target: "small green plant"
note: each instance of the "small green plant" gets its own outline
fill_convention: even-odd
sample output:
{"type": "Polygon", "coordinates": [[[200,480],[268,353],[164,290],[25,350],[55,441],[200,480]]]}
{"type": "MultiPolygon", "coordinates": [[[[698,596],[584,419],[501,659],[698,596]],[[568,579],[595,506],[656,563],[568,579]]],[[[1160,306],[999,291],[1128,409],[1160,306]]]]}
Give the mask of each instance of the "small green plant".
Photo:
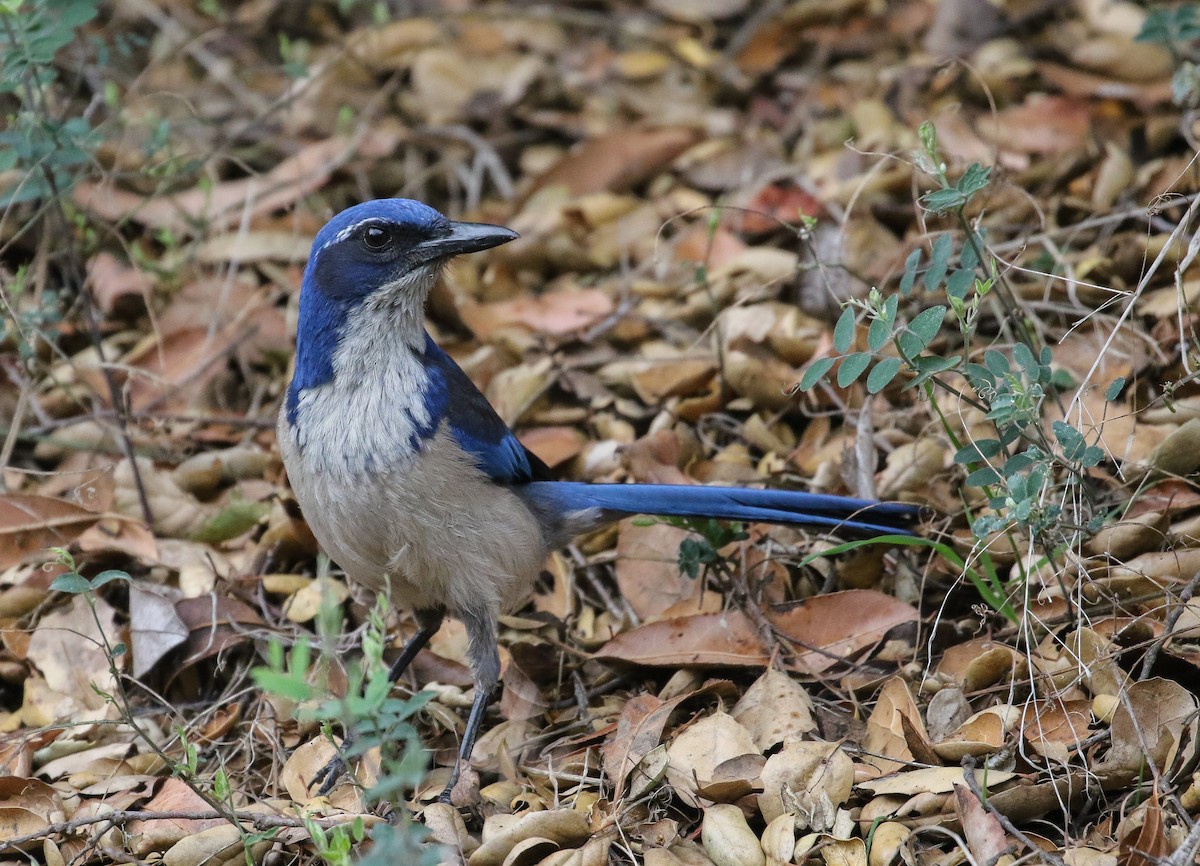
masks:
{"type": "Polygon", "coordinates": [[[1180,106],[1193,108],[1200,104],[1200,68],[1188,53],[1200,37],[1200,5],[1193,3],[1186,3],[1171,7],[1164,6],[1149,10],[1137,36],[1137,41],[1161,44],[1171,53],[1175,68],[1172,78],[1173,100],[1180,106]]]}
{"type": "MultiPolygon", "coordinates": [[[[382,773],[377,783],[365,792],[372,801],[393,801],[422,781],[427,765],[427,756],[411,718],[427,704],[430,695],[422,693],[406,698],[391,696],[392,685],[382,654],[387,641],[384,617],[389,606],[382,596],[371,612],[362,639],[363,658],[359,664],[350,665],[346,698],[329,698],[329,690],[315,676],[311,643],[301,638],[287,654],[278,640],[268,643],[266,665],[251,672],[254,679],[265,691],[301,704],[298,714],[303,720],[324,722],[326,735],[333,736],[327,722],[338,719],[355,737],[342,756],[348,762],[376,747],[380,748],[382,773]]],[[[371,830],[372,849],[359,863],[411,863],[415,866],[431,866],[440,860],[435,846],[427,845],[425,830],[409,818],[404,810],[398,810],[400,817],[395,825],[382,825],[371,830]]],[[[355,846],[366,837],[363,826],[342,825],[324,830],[314,825],[308,828],[319,855],[330,866],[346,866],[355,846]]],[[[338,633],[338,605],[326,604],[318,620],[319,633],[326,635],[338,633]]]]}
{"type": "Polygon", "coordinates": [[[88,165],[99,143],[99,136],[84,116],[56,115],[50,93],[60,79],[55,63],[57,52],[76,38],[77,31],[96,16],[100,0],[0,0],[0,98],[8,98],[4,128],[0,133],[0,174],[14,178],[0,189],[0,208],[62,194],[71,187],[79,171],[88,165]]]}
{"type": "MultiPolygon", "coordinates": [[[[1086,489],[1086,471],[1104,460],[1104,452],[1070,424],[1061,420],[1047,421],[1047,407],[1072,382],[1064,372],[1054,370],[1052,348],[1037,345],[1012,298],[1002,288],[995,263],[987,253],[985,235],[966,220],[964,209],[989,182],[989,169],[974,163],[952,180],[939,156],[935,128],[926,122],[920,129],[922,148],[915,161],[938,185],[919,201],[933,215],[952,215],[966,240],[956,252],[951,232],[940,233],[931,244],[927,260],[920,248],[909,254],[896,293],[887,295],[874,288],[865,299],[850,300],[834,328],[834,355],[812,362],[797,387],[800,391],[814,388],[834,371],[837,385],[845,388],[865,377],[866,391],[876,394],[907,373],[903,389],[919,389],[941,419],[945,433],[957,450],[953,461],[964,468],[966,486],[982,489],[989,512],[973,516],[972,528],[978,539],[1020,528],[1044,551],[1060,550],[1081,532],[1097,527],[1101,516],[1065,510],[1083,499],[1072,492],[1086,489]],[[938,393],[948,393],[984,412],[996,435],[963,443],[939,406],[938,393]],[[1008,349],[978,347],[980,313],[993,307],[1008,349]],[[860,322],[866,323],[865,349],[855,349],[860,322]],[[919,308],[921,299],[945,301],[919,308]],[[941,351],[949,343],[959,350],[953,353],[941,351]]],[[[990,560],[979,559],[978,567],[963,572],[990,606],[1011,619],[1013,610],[990,560]]],[[[1108,399],[1114,399],[1124,383],[1118,382],[1109,387],[1108,399]]]]}

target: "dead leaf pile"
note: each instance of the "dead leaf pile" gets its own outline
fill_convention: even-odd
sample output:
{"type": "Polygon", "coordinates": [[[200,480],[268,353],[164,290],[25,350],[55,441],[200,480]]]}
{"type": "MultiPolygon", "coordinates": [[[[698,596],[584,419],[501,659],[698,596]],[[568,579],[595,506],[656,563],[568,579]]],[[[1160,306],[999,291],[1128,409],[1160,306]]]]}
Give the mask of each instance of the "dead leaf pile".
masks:
{"type": "MultiPolygon", "coordinates": [[[[553,555],[529,605],[502,620],[503,694],[486,721],[459,809],[438,802],[473,694],[462,625],[449,621],[414,662],[411,683],[434,694],[417,723],[431,769],[409,803],[444,862],[480,866],[726,866],[1065,863],[1071,866],[1141,866],[1169,859],[1199,819],[1200,401],[1193,353],[1200,286],[1194,272],[1195,129],[1171,88],[1194,46],[1138,39],[1150,10],[1130,2],[649,0],[646,4],[118,2],[106,5],[56,57],[38,104],[93,126],[96,136],[57,213],[48,201],[11,204],[0,218],[0,828],[0,859],[58,863],[161,862],[169,866],[314,861],[313,824],[384,823],[389,811],[346,784],[322,798],[308,784],[334,751],[299,699],[261,691],[250,677],[272,639],[312,638],[322,610],[338,613],[349,636],[366,622],[372,599],[318,562],[316,544],[286,487],[273,432],[288,376],[302,268],[314,233],[333,212],[369,197],[411,196],[458,217],[511,225],[519,241],[454,263],[430,301],[429,328],[532,450],[565,479],[780,486],[928,505],[924,534],[944,548],[869,546],[810,561],[838,540],[793,528],[749,526],[696,557],[697,532],[673,523],[626,519],[553,555]],[[844,302],[898,290],[907,257],[965,229],[915,203],[934,187],[916,131],[931,121],[950,180],[978,161],[994,173],[962,215],[997,262],[997,287],[976,312],[969,346],[949,316],[932,349],[978,361],[1016,321],[1052,350],[1057,391],[1041,403],[1045,429],[1064,419],[1105,457],[1077,474],[1072,514],[1100,529],[1065,546],[1015,532],[976,540],[969,523],[988,507],[953,456],[996,430],[963,380],[928,394],[898,379],[874,396],[859,385],[794,389],[811,362],[834,355],[833,324],[844,302]],[[50,589],[69,571],[120,574],[89,595],[50,589]]],[[[349,637],[310,673],[334,692],[348,688],[349,637]]],[[[901,303],[906,316],[943,301],[921,276],[901,303]]],[[[389,655],[414,627],[397,611],[389,655]]],[[[370,784],[381,768],[369,753],[355,772],[370,784]]],[[[26,98],[5,82],[8,114],[26,98]]],[[[6,168],[0,191],[25,176],[6,168]]]]}

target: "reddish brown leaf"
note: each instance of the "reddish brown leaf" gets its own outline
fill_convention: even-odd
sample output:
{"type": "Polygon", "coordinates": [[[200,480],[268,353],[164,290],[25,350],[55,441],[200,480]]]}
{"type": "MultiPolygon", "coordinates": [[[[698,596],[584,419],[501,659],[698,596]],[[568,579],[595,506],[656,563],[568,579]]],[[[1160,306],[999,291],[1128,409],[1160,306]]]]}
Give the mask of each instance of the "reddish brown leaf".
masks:
{"type": "Polygon", "coordinates": [[[768,662],[768,655],[761,638],[744,615],[736,611],[725,611],[720,613],[674,618],[635,628],[612,639],[597,651],[597,658],[657,666],[739,666],[762,667],[768,662]]]}

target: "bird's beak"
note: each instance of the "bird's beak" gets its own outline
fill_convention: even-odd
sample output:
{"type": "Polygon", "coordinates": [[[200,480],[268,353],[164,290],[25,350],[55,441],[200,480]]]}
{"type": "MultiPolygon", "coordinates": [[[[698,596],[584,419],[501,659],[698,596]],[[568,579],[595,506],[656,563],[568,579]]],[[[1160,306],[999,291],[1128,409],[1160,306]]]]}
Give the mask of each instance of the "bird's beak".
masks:
{"type": "Polygon", "coordinates": [[[419,258],[429,261],[447,258],[457,255],[485,250],[511,241],[519,237],[518,233],[504,227],[489,224],[462,222],[451,222],[451,233],[422,242],[414,251],[419,258]]]}

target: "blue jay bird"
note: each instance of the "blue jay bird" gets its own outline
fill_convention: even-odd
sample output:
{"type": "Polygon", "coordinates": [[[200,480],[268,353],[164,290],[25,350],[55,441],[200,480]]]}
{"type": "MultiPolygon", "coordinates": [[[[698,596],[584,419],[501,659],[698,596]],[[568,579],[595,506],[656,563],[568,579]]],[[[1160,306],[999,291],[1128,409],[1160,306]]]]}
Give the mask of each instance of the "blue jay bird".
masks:
{"type": "MultiPolygon", "coordinates": [[[[652,484],[602,484],[556,481],[547,466],[520,443],[464,372],[431,338],[424,328],[425,300],[450,257],[503,245],[519,236],[507,227],[453,221],[412,199],[384,199],[358,204],[334,216],[316,236],[302,280],[295,369],[278,421],[278,444],[296,497],[317,540],[349,577],[413,610],[419,627],[389,672],[395,681],[450,613],[466,624],[475,695],[445,800],[469,756],[500,675],[497,635],[498,614],[522,600],[552,551],[578,534],[631,514],[669,515],[827,527],[858,534],[908,533],[918,513],[916,507],[792,491],[652,484]]],[[[340,766],[325,778],[326,790],[340,771],[340,766]]]]}

